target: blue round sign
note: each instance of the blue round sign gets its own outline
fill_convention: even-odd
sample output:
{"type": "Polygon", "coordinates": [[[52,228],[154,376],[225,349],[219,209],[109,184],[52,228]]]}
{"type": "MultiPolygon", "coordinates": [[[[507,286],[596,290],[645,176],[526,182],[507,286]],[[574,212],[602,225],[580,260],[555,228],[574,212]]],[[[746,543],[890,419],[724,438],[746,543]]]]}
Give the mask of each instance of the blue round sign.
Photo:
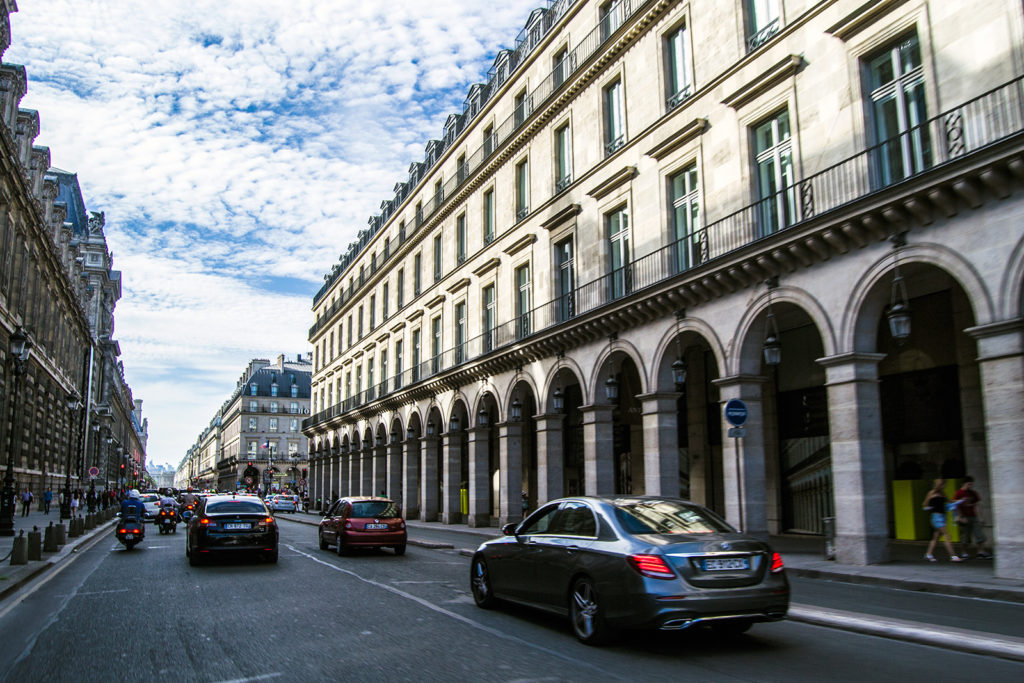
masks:
{"type": "Polygon", "coordinates": [[[730,399],[725,405],[724,410],[724,414],[727,421],[734,426],[739,427],[746,423],[748,416],[748,411],[747,407],[743,401],[739,399],[730,399]]]}

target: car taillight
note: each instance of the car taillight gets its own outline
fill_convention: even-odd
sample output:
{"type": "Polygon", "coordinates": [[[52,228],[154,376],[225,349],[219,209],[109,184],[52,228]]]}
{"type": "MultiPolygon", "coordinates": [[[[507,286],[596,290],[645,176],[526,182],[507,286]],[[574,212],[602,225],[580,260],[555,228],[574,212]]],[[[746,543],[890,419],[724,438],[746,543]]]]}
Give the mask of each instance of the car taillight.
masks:
{"type": "Polygon", "coordinates": [[[780,554],[775,551],[772,556],[770,570],[771,573],[779,573],[784,571],[784,564],[780,554]]]}
{"type": "Polygon", "coordinates": [[[632,567],[642,575],[650,578],[663,579],[670,579],[675,578],[675,573],[662,557],[657,555],[652,555],[639,554],[628,556],[627,559],[632,567]]]}
{"type": "Polygon", "coordinates": [[[202,526],[216,526],[216,524],[209,519],[204,517],[199,520],[199,524],[202,526]]]}

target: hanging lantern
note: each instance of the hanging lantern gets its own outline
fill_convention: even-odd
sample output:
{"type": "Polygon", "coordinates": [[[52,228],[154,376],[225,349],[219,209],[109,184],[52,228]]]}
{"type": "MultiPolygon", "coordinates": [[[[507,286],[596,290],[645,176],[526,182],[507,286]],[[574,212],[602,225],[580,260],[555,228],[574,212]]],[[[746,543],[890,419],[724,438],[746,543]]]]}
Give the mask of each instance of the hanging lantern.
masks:
{"type": "Polygon", "coordinates": [[[564,409],[564,396],[560,386],[556,386],[552,396],[552,403],[555,411],[560,412],[564,409]]]}
{"type": "Polygon", "coordinates": [[[778,366],[781,361],[781,345],[779,332],[771,306],[769,301],[768,314],[766,324],[766,336],[763,345],[763,351],[765,363],[770,366],[778,366]]]}
{"type": "Polygon", "coordinates": [[[618,382],[613,373],[611,374],[605,382],[605,390],[606,398],[611,402],[617,401],[619,397],[619,391],[618,382]]]}
{"type": "Polygon", "coordinates": [[[671,366],[674,383],[677,391],[683,391],[686,382],[687,374],[686,366],[681,357],[678,357],[672,364],[671,366]]]}
{"type": "Polygon", "coordinates": [[[521,421],[522,417],[522,406],[521,402],[518,397],[513,399],[511,406],[511,417],[512,421],[517,422],[521,421]]]}
{"type": "Polygon", "coordinates": [[[458,416],[453,414],[450,420],[449,427],[449,431],[454,432],[459,430],[460,426],[460,422],[458,416]]]}
{"type": "MultiPolygon", "coordinates": [[[[487,427],[489,420],[489,416],[485,408],[481,406],[477,414],[477,423],[478,427],[487,427]]],[[[457,429],[457,423],[456,421],[454,429],[457,429]]]]}
{"type": "Polygon", "coordinates": [[[427,425],[427,435],[431,437],[435,435],[435,429],[436,429],[434,421],[431,418],[427,425]]]}
{"type": "Polygon", "coordinates": [[[911,334],[911,311],[904,281],[897,265],[895,269],[890,304],[887,314],[891,335],[899,342],[904,342],[911,334]]]}
{"type": "Polygon", "coordinates": [[[406,436],[408,440],[411,440],[415,438],[415,432],[411,426],[409,427],[408,427],[406,432],[406,436]]]}

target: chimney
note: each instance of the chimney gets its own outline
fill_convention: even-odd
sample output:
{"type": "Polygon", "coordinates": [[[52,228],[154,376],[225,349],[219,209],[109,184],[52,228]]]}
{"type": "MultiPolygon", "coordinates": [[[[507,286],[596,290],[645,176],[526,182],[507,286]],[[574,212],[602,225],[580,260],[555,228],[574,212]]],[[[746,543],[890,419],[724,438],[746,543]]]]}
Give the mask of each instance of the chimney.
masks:
{"type": "Polygon", "coordinates": [[[277,359],[277,366],[283,370],[285,362],[285,358],[284,354],[279,354],[278,358],[277,359]]]}

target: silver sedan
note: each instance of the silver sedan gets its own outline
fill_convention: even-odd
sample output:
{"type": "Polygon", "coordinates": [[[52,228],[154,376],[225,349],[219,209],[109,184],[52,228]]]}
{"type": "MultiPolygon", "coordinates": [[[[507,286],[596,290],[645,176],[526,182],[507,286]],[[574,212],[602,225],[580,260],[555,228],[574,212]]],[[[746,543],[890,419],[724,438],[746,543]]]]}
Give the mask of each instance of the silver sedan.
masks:
{"type": "Polygon", "coordinates": [[[559,499],[544,505],[520,523],[504,526],[502,537],[481,544],[471,562],[471,589],[477,606],[490,609],[503,599],[568,616],[577,639],[589,644],[600,644],[619,628],[647,628],[678,631],[703,623],[724,633],[741,633],[757,622],[782,620],[788,612],[790,593],[782,559],[767,543],[740,533],[709,509],[677,498],[625,497],[610,498],[578,497],[559,499]]]}

